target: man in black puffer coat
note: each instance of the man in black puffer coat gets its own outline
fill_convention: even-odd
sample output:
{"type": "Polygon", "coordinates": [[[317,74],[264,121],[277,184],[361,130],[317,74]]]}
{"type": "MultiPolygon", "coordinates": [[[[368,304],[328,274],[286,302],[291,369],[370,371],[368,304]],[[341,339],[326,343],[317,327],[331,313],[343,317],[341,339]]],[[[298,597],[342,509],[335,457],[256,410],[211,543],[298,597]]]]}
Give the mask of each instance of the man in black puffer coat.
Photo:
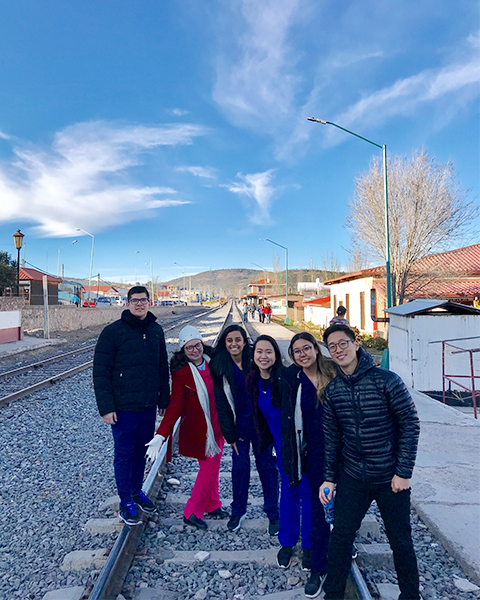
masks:
{"type": "Polygon", "coordinates": [[[165,339],[162,327],[156,322],[156,318],[149,310],[149,297],[147,289],[142,286],[135,286],[128,291],[127,310],[123,311],[121,319],[107,326],[102,332],[96,345],[93,369],[94,388],[99,411],[105,423],[111,424],[115,450],[114,461],[115,478],[120,499],[119,518],[129,525],[141,524],[139,508],[148,514],[155,511],[153,504],[142,491],[145,462],[145,445],[153,438],[157,407],[161,415],[169,403],[169,374],[165,339]]]}
{"type": "Polygon", "coordinates": [[[420,428],[418,416],[412,399],[404,383],[394,372],[375,367],[372,357],[359,346],[354,333],[347,325],[331,325],[324,333],[324,340],[337,367],[337,376],[326,388],[324,396],[324,411],[323,422],[325,441],[325,454],[324,481],[320,490],[320,501],[325,505],[331,497],[336,484],[334,526],[330,540],[328,575],[325,584],[325,600],[342,600],[350,567],[352,545],[357,531],[372,501],[376,500],[385,525],[386,532],[392,549],[401,594],[399,600],[420,600],[418,569],[411,537],[410,514],[410,481],[415,463],[420,428]],[[325,487],[330,489],[328,496],[324,493],[325,487]]]}

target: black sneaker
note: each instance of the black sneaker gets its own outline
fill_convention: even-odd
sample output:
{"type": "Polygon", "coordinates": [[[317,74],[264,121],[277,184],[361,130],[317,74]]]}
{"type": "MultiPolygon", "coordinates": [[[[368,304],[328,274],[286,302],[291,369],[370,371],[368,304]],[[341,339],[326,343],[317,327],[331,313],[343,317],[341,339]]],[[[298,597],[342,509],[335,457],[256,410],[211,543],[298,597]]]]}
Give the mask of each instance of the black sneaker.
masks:
{"type": "Polygon", "coordinates": [[[124,505],[120,507],[118,516],[125,524],[130,526],[139,525],[142,523],[138,510],[139,506],[132,501],[129,501],[124,505]]]}
{"type": "Polygon", "coordinates": [[[307,582],[304,589],[304,593],[307,598],[315,598],[320,595],[326,578],[326,574],[322,575],[318,573],[312,573],[307,582]]]}
{"type": "Polygon", "coordinates": [[[207,513],[208,516],[215,519],[225,519],[229,517],[229,512],[222,507],[220,507],[212,511],[207,513]]]}
{"type": "Polygon", "coordinates": [[[278,535],[279,531],[279,521],[280,520],[276,519],[275,520],[271,520],[269,521],[268,532],[270,536],[274,536],[278,535]]]}
{"type": "Polygon", "coordinates": [[[285,569],[289,567],[292,557],[293,552],[293,548],[288,546],[282,546],[279,551],[277,555],[277,562],[278,566],[285,569]]]}
{"type": "Polygon", "coordinates": [[[302,570],[305,571],[310,571],[311,569],[311,550],[309,549],[304,548],[303,550],[302,557],[302,570]]]}
{"type": "Polygon", "coordinates": [[[189,525],[201,530],[205,530],[209,529],[207,523],[192,513],[192,514],[189,518],[183,517],[183,520],[185,524],[189,525]]]}
{"type": "Polygon", "coordinates": [[[141,490],[132,496],[133,501],[139,506],[144,513],[148,514],[152,514],[156,513],[156,509],[154,505],[144,492],[141,490]]]}
{"type": "Polygon", "coordinates": [[[240,528],[242,523],[245,518],[245,514],[240,516],[236,515],[232,515],[229,520],[227,525],[227,529],[232,532],[237,532],[240,528]]]}

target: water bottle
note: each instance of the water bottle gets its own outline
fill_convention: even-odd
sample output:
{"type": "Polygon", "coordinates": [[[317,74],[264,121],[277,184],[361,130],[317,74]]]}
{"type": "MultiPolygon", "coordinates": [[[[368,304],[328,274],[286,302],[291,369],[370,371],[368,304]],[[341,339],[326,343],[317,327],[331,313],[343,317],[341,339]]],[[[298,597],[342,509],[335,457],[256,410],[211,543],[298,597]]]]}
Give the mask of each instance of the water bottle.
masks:
{"type": "MultiPolygon", "coordinates": [[[[325,518],[326,523],[332,525],[334,521],[334,503],[333,494],[332,497],[327,504],[323,506],[324,510],[325,518]]],[[[324,488],[324,493],[327,497],[330,491],[328,487],[324,488]]]]}

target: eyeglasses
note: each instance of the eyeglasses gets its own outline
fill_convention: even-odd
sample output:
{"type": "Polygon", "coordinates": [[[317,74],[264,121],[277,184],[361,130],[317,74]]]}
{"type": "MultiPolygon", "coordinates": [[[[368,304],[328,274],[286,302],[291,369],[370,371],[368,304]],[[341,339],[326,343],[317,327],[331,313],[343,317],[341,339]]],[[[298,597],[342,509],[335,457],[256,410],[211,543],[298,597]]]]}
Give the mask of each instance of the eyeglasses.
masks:
{"type": "Polygon", "coordinates": [[[146,304],[150,301],[146,298],[142,298],[138,299],[137,298],[133,298],[129,300],[129,303],[135,305],[142,304],[146,304]]]}
{"type": "Polygon", "coordinates": [[[196,351],[201,351],[203,346],[201,342],[198,343],[194,345],[186,346],[184,348],[185,351],[190,353],[196,351]]]}
{"type": "Polygon", "coordinates": [[[293,355],[296,357],[298,357],[303,354],[307,354],[313,351],[314,347],[312,346],[305,346],[302,348],[293,350],[293,355]]]}
{"type": "Polygon", "coordinates": [[[337,348],[341,350],[345,350],[348,346],[349,343],[352,343],[356,340],[342,340],[336,344],[334,343],[329,344],[327,347],[330,353],[336,352],[337,348]]]}

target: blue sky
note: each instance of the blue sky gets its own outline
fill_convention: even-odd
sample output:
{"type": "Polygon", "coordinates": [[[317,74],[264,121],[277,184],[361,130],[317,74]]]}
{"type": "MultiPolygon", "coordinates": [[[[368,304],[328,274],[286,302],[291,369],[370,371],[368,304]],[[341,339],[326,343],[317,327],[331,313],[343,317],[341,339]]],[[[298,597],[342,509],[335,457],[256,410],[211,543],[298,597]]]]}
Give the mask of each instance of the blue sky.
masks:
{"type": "Polygon", "coordinates": [[[25,235],[25,260],[55,274],[59,247],[67,275],[87,278],[90,265],[91,238],[74,230],[77,226],[95,235],[94,273],[107,280],[149,279],[151,258],[155,277],[165,281],[181,274],[180,262],[189,275],[202,270],[252,266],[252,261],[270,269],[275,253],[284,265],[284,251],[258,239],[266,237],[288,247],[290,268],[318,266],[332,253],[344,265],[348,264],[349,234],[344,225],[356,178],[381,151],[332,127],[307,122],[312,115],[338,124],[387,147],[390,155],[408,155],[422,147],[438,162],[453,161],[460,186],[478,203],[479,187],[479,116],[480,44],[478,4],[469,0],[370,1],[274,0],[191,1],[115,0],[68,2],[61,0],[2,0],[0,4],[0,247],[15,255],[12,235],[18,227],[25,235]]]}

